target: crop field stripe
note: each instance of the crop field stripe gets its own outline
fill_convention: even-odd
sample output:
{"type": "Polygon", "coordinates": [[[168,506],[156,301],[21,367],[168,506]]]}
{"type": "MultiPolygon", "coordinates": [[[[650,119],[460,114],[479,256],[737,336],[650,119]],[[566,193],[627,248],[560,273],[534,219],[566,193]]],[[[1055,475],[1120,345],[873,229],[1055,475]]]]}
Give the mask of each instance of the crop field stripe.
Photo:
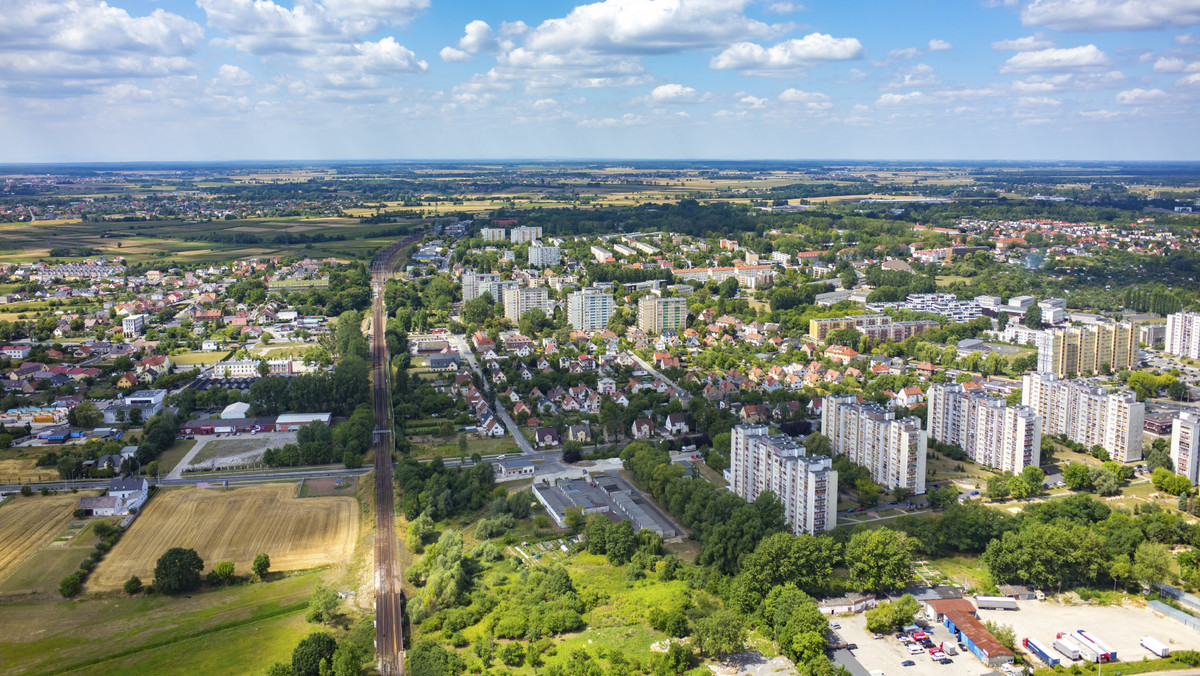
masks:
{"type": "Polygon", "coordinates": [[[159,557],[170,547],[190,547],[196,549],[210,571],[218,561],[231,560],[240,571],[248,571],[256,554],[266,552],[271,558],[273,570],[301,570],[332,564],[350,556],[358,530],[357,509],[353,497],[297,498],[295,483],[241,487],[226,491],[206,489],[186,489],[165,492],[156,497],[94,573],[87,587],[96,590],[118,589],[130,575],[150,576],[159,557]]]}
{"type": "Polygon", "coordinates": [[[48,676],[67,673],[113,661],[151,650],[157,649],[178,643],[224,632],[302,611],[307,608],[308,600],[303,600],[279,608],[269,613],[257,615],[240,620],[225,623],[184,635],[145,643],[101,658],[46,672],[48,676]]]}
{"type": "Polygon", "coordinates": [[[8,578],[25,561],[31,557],[73,519],[70,504],[79,498],[73,496],[10,498],[14,503],[10,505],[0,505],[0,582],[8,578]]]}

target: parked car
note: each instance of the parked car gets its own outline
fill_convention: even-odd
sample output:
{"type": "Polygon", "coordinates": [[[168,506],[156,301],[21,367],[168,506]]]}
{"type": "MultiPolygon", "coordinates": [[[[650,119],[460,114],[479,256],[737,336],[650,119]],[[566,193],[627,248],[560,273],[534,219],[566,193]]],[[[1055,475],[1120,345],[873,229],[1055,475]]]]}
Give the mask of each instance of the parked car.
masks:
{"type": "Polygon", "coordinates": [[[905,661],[901,662],[901,666],[906,667],[916,666],[915,665],[916,663],[912,660],[903,660],[905,661]]]}
{"type": "Polygon", "coordinates": [[[874,639],[880,639],[884,638],[884,635],[880,633],[875,633],[873,636],[874,639]]]}
{"type": "Polygon", "coordinates": [[[945,657],[939,660],[939,664],[945,665],[952,664],[953,660],[949,657],[945,657]]]}

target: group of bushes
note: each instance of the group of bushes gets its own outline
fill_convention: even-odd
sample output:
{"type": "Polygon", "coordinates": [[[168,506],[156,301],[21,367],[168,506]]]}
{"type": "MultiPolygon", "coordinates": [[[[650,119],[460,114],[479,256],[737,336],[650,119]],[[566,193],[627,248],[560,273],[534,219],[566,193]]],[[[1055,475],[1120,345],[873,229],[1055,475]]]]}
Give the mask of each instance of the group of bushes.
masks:
{"type": "MultiPolygon", "coordinates": [[[[94,523],[93,530],[100,539],[96,544],[92,552],[81,562],[78,570],[68,575],[61,580],[59,586],[59,593],[66,598],[72,598],[78,595],[82,590],[83,583],[98,564],[117,542],[125,531],[123,527],[104,521],[94,523]]],[[[138,587],[140,591],[140,582],[138,587]]]]}

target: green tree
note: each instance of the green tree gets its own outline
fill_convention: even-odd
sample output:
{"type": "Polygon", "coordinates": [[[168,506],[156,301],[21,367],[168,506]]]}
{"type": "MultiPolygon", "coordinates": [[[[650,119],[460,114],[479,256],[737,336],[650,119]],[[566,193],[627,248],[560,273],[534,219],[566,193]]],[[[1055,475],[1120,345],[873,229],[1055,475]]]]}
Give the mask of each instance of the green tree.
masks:
{"type": "Polygon", "coordinates": [[[265,578],[270,568],[270,557],[265,553],[259,553],[252,562],[252,569],[255,575],[261,580],[265,578]]]}
{"type": "Polygon", "coordinates": [[[1024,468],[1021,473],[1021,478],[1025,484],[1028,491],[1027,495],[1036,495],[1041,493],[1043,489],[1043,483],[1045,479],[1045,473],[1041,468],[1035,465],[1029,465],[1024,468]]]}
{"type": "Polygon", "coordinates": [[[1009,480],[1012,475],[996,475],[988,478],[985,494],[989,499],[998,500],[1002,500],[1010,496],[1010,491],[1009,480]]]}
{"type": "Polygon", "coordinates": [[[341,603],[341,599],[336,591],[323,585],[317,585],[310,596],[306,617],[306,622],[315,623],[333,624],[340,616],[339,610],[341,603]]]}
{"type": "Polygon", "coordinates": [[[637,543],[632,527],[632,522],[624,520],[611,526],[606,532],[606,554],[609,562],[615,565],[623,565],[629,561],[635,551],[637,543]]]}
{"type": "Polygon", "coordinates": [[[1063,480],[1066,486],[1074,490],[1086,489],[1091,487],[1091,479],[1087,464],[1073,462],[1066,465],[1063,471],[1063,480]]]}
{"type": "Polygon", "coordinates": [[[331,660],[333,676],[360,676],[362,669],[363,657],[358,646],[349,641],[342,641],[336,649],[331,660]]]}
{"type": "Polygon", "coordinates": [[[337,648],[336,640],[328,634],[323,632],[315,632],[300,641],[292,655],[292,668],[294,676],[324,676],[321,672],[321,662],[328,664],[337,648]]]}
{"type": "Polygon", "coordinates": [[[809,456],[814,456],[819,455],[832,457],[833,453],[831,440],[826,436],[820,433],[813,433],[804,438],[804,444],[806,451],[809,456]]]}
{"type": "Polygon", "coordinates": [[[842,289],[852,289],[857,282],[857,274],[852,270],[847,270],[840,275],[839,277],[842,289]]]}
{"type": "Polygon", "coordinates": [[[988,620],[984,625],[1001,644],[1012,651],[1016,651],[1016,634],[1014,628],[1010,625],[1002,624],[988,620]]]}
{"type": "Polygon", "coordinates": [[[1024,324],[1028,327],[1036,329],[1041,327],[1042,319],[1042,313],[1041,308],[1037,305],[1031,305],[1026,311],[1024,317],[1024,324]]]}
{"type": "Polygon", "coordinates": [[[856,589],[874,592],[885,591],[902,587],[912,579],[914,573],[911,555],[911,546],[904,535],[886,528],[854,533],[846,547],[845,558],[849,573],[850,584],[856,589]]]}
{"type": "Polygon", "coordinates": [[[742,651],[747,635],[747,631],[740,616],[728,609],[719,609],[712,614],[697,621],[693,635],[693,639],[697,647],[701,652],[722,658],[727,655],[742,651]]]}
{"type": "Polygon", "coordinates": [[[65,577],[60,581],[59,590],[60,594],[66,598],[72,598],[78,595],[82,591],[83,575],[79,570],[65,577]]]}
{"type": "Polygon", "coordinates": [[[123,589],[126,594],[132,596],[141,592],[143,587],[142,581],[136,575],[130,577],[124,584],[123,589]]]}
{"type": "Polygon", "coordinates": [[[1152,587],[1157,583],[1166,581],[1170,575],[1172,556],[1169,548],[1165,544],[1148,542],[1143,542],[1137,546],[1132,569],[1132,575],[1145,586],[1152,587]]]}
{"type": "Polygon", "coordinates": [[[213,571],[216,579],[222,584],[227,584],[233,581],[235,574],[235,564],[231,561],[222,561],[217,564],[213,571]]]}
{"type": "Polygon", "coordinates": [[[156,592],[171,595],[192,591],[199,588],[201,581],[201,573],[204,567],[204,563],[195,550],[176,547],[170,549],[161,556],[156,563],[155,572],[154,587],[156,592]]]}
{"type": "Polygon", "coordinates": [[[435,525],[427,510],[416,519],[410,522],[407,531],[407,544],[416,552],[421,552],[424,548],[424,541],[434,533],[435,529],[435,525]]]}

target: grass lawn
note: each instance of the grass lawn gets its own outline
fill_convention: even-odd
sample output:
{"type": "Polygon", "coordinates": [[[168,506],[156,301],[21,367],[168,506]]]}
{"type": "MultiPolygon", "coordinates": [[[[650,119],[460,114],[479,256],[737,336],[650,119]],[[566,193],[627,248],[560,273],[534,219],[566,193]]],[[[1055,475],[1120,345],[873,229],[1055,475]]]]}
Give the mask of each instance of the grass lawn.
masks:
{"type": "Polygon", "coordinates": [[[76,601],[11,602],[0,605],[0,653],[6,656],[0,674],[113,673],[117,669],[131,669],[127,673],[147,673],[135,667],[143,660],[154,660],[153,664],[189,664],[189,673],[256,673],[273,661],[288,659],[291,646],[310,631],[311,627],[286,623],[287,617],[303,617],[301,604],[326,573],[311,571],[258,583],[193,594],[192,598],[147,596],[130,598],[123,595],[88,596],[76,601]],[[290,627],[286,647],[281,635],[265,626],[290,627]],[[255,634],[256,629],[269,631],[258,640],[246,641],[241,637],[255,634]]]}
{"type": "MultiPolygon", "coordinates": [[[[456,458],[460,454],[456,437],[433,438],[425,437],[426,441],[414,442],[412,454],[417,460],[429,460],[435,457],[448,458],[456,458]]],[[[467,453],[468,457],[475,452],[483,456],[491,456],[512,453],[519,453],[516,443],[508,436],[503,437],[473,438],[469,436],[467,453]]]]}
{"type": "Polygon", "coordinates": [[[968,460],[953,460],[941,454],[931,451],[932,458],[927,456],[926,469],[926,475],[928,479],[939,480],[951,479],[968,483],[979,482],[982,486],[993,474],[983,467],[968,460]]]}
{"type": "Polygon", "coordinates": [[[151,673],[165,674],[176,673],[179,665],[186,663],[188,673],[197,675],[242,673],[249,674],[261,673],[272,663],[278,661],[290,663],[291,652],[300,640],[319,628],[305,622],[303,608],[282,615],[180,641],[161,648],[149,650],[65,673],[116,676],[138,676],[151,673]]]}
{"type": "Polygon", "coordinates": [[[170,358],[173,363],[179,366],[204,365],[208,365],[216,363],[223,358],[228,351],[215,351],[211,352],[189,352],[177,355],[172,355],[170,358]]]}
{"type": "Polygon", "coordinates": [[[948,580],[968,588],[983,589],[992,586],[990,575],[978,557],[961,555],[932,559],[927,562],[927,567],[939,573],[948,580]]]}
{"type": "Polygon", "coordinates": [[[164,475],[168,474],[196,444],[196,440],[178,440],[166,451],[159,458],[160,473],[164,475]]]}
{"type": "MultiPolygon", "coordinates": [[[[1123,675],[1162,672],[1193,667],[1173,655],[1165,659],[1153,659],[1136,662],[1123,661],[1106,665],[1096,665],[1083,662],[1076,663],[1069,672],[1058,671],[1048,667],[1037,669],[1033,672],[1035,676],[1049,676],[1053,674],[1068,673],[1084,676],[1099,676],[1103,674],[1118,674],[1123,675]]],[[[1193,670],[1185,673],[1195,673],[1193,670]]]]}

